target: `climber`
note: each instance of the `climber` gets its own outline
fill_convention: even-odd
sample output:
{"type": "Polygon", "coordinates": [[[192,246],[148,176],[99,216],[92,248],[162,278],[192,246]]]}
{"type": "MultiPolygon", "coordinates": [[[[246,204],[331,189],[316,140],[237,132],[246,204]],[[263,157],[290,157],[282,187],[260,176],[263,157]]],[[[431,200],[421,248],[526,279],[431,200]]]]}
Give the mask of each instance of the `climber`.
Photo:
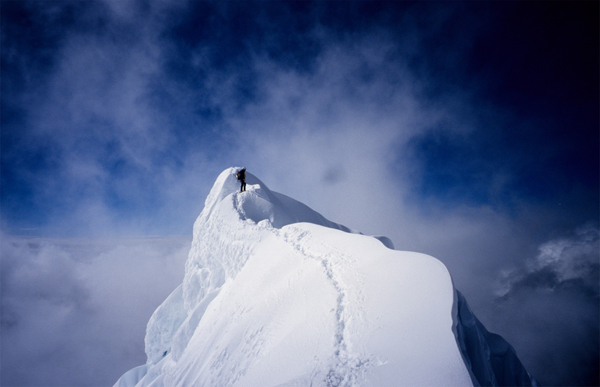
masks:
{"type": "Polygon", "coordinates": [[[241,184],[240,192],[246,191],[246,184],[245,180],[246,176],[245,174],[246,168],[242,168],[239,172],[238,170],[237,176],[238,180],[242,183],[241,184]]]}

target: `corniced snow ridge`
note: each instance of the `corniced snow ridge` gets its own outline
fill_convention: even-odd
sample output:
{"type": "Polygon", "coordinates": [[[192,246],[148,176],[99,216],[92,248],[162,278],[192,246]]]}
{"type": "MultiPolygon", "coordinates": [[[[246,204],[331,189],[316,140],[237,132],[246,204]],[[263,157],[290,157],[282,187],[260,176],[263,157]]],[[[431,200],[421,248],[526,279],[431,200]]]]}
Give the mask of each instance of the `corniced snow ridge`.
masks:
{"type": "Polygon", "coordinates": [[[145,340],[148,363],[128,371],[116,382],[115,387],[262,386],[467,386],[536,385],[521,363],[512,347],[499,336],[488,332],[472,313],[462,295],[455,290],[446,267],[435,258],[422,254],[395,250],[389,238],[366,236],[330,221],[300,202],[270,190],[256,177],[247,172],[247,192],[240,192],[236,174],[238,168],[229,168],[220,174],[206,200],[204,208],[194,225],[192,246],[186,263],[184,281],[157,309],[149,320],[145,340]]]}

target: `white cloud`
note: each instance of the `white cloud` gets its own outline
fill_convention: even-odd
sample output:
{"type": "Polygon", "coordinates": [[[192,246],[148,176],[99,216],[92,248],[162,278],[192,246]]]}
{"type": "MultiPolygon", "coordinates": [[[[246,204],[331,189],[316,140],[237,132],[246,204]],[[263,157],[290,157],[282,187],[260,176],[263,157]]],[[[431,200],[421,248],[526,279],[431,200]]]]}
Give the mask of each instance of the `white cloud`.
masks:
{"type": "Polygon", "coordinates": [[[144,345],[145,326],[152,312],[183,279],[183,265],[190,247],[190,239],[183,237],[109,239],[51,239],[2,235],[1,253],[2,257],[2,385],[110,385],[126,370],[145,362],[144,345]]]}
{"type": "Polygon", "coordinates": [[[501,273],[498,295],[505,296],[521,291],[524,287],[533,289],[540,288],[546,288],[551,290],[570,281],[581,281],[582,285],[597,295],[599,290],[600,246],[600,232],[596,225],[589,223],[578,228],[568,237],[563,237],[551,240],[540,245],[538,255],[531,259],[527,260],[524,266],[501,273]]]}

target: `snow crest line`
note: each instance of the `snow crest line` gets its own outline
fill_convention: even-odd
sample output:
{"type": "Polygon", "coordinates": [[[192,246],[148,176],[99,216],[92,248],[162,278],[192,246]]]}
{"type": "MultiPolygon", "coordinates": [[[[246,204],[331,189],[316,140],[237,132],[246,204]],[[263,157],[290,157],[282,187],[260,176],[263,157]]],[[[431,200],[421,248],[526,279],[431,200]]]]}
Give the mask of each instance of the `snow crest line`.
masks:
{"type": "MultiPolygon", "coordinates": [[[[450,310],[454,289],[444,265],[423,254],[386,251],[371,238],[330,221],[304,204],[282,194],[271,191],[256,177],[247,172],[248,192],[239,193],[238,168],[228,168],[220,174],[206,199],[204,209],[194,223],[193,238],[182,284],[163,302],[150,318],[145,340],[148,363],[123,374],[114,387],[221,386],[281,386],[356,387],[363,385],[431,386],[506,385],[536,385],[518,359],[512,347],[499,336],[488,332],[470,311],[464,301],[450,310]],[[456,330],[449,329],[454,322],[456,330]]],[[[375,237],[391,250],[394,246],[387,237],[375,237]]]]}
{"type": "MultiPolygon", "coordinates": [[[[243,227],[250,227],[256,230],[269,231],[304,256],[317,261],[321,263],[325,275],[337,294],[334,313],[335,319],[335,330],[333,339],[334,351],[329,369],[322,380],[327,387],[350,387],[360,385],[360,379],[364,379],[365,372],[374,364],[373,360],[368,356],[361,355],[352,350],[351,332],[349,328],[351,321],[358,324],[362,316],[362,305],[364,300],[360,289],[354,289],[344,284],[344,276],[360,276],[356,271],[343,270],[355,266],[350,263],[355,259],[349,255],[313,236],[310,231],[288,225],[283,228],[279,228],[272,225],[269,218],[266,223],[259,224],[247,214],[242,203],[245,195],[252,195],[268,200],[260,194],[260,189],[251,185],[248,193],[233,192],[230,201],[241,222],[246,223],[243,227]]],[[[240,271],[244,262],[239,262],[234,272],[240,271]]],[[[316,377],[323,372],[318,372],[312,377],[316,377]]]]}
{"type": "MultiPolygon", "coordinates": [[[[285,230],[272,229],[276,235],[281,238],[304,256],[319,261],[322,265],[326,276],[337,294],[335,313],[336,327],[334,338],[334,350],[332,365],[324,379],[327,387],[346,387],[359,385],[359,378],[364,376],[365,371],[373,364],[370,358],[351,351],[351,343],[349,327],[349,322],[352,317],[360,319],[360,308],[353,313],[346,307],[351,304],[348,288],[344,286],[341,273],[336,268],[335,261],[341,261],[347,264],[352,261],[352,257],[320,241],[315,240],[310,232],[288,225],[285,230]],[[325,253],[310,252],[308,246],[316,246],[317,244],[325,253]],[[302,243],[309,240],[311,243],[302,243]],[[335,250],[335,254],[330,252],[335,250]]],[[[362,305],[362,296],[358,293],[354,305],[362,305]]]]}

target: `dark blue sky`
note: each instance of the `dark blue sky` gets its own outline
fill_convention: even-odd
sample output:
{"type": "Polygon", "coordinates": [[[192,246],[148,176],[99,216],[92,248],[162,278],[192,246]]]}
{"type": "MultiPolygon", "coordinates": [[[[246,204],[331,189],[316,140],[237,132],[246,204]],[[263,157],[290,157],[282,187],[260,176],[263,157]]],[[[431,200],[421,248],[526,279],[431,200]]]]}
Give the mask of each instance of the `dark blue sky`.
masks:
{"type": "MultiPolygon", "coordinates": [[[[124,211],[154,220],[155,209],[164,205],[160,190],[152,186],[157,166],[178,171],[186,167],[184,157],[198,151],[209,159],[218,159],[239,146],[225,116],[239,113],[267,99],[263,75],[250,63],[258,57],[271,62],[280,71],[289,71],[308,78],[317,73],[323,53],[333,45],[378,33],[395,46],[389,49],[386,67],[363,63],[348,80],[347,93],[351,98],[355,82],[371,83],[375,77],[391,86],[404,80],[395,71],[399,62],[419,84],[414,97],[426,105],[455,101],[458,92],[463,106],[451,115],[468,115],[474,128],[461,136],[447,126],[467,124],[438,120],[402,145],[398,153],[411,152],[420,170],[413,182],[417,201],[424,196],[449,204],[513,206],[512,198],[566,205],[575,188],[580,188],[572,214],[575,224],[598,212],[598,53],[597,23],[593,2],[492,3],[353,2],[349,4],[296,2],[234,3],[191,2],[184,13],[177,7],[167,7],[156,16],[156,4],[145,2],[126,3],[130,18],[115,18],[109,5],[101,2],[36,2],[3,2],[2,101],[2,211],[6,227],[46,234],[49,225],[83,197],[94,195],[119,218],[124,211]],[[159,137],[153,132],[165,131],[169,145],[161,148],[149,143],[147,170],[122,155],[124,144],[111,136],[125,125],[86,105],[76,106],[68,100],[81,96],[102,104],[123,79],[123,73],[137,72],[143,83],[135,98],[162,120],[161,126],[133,136],[159,137]],[[65,172],[69,152],[87,153],[93,147],[92,159],[109,177],[99,192],[51,182],[65,172]],[[81,60],[73,80],[64,64],[66,53],[78,38],[81,44],[97,44],[98,57],[81,60]],[[217,78],[227,78],[227,107],[213,99],[217,78]],[[490,183],[501,169],[512,177],[501,192],[489,192],[490,183]],[[137,67],[129,48],[138,46],[153,68],[137,67]],[[120,184],[130,184],[132,174],[146,195],[121,193],[120,184]],[[161,28],[150,33],[155,51],[143,46],[149,38],[144,28],[161,28]],[[85,60],[96,61],[93,66],[87,73],[85,60]],[[93,79],[94,86],[86,91],[87,78],[93,79]]],[[[189,223],[149,232],[183,233],[188,228],[189,223]]],[[[127,145],[135,147],[135,140],[126,137],[127,145]]]]}
{"type": "MultiPolygon", "coordinates": [[[[295,197],[333,220],[367,233],[388,235],[399,249],[423,251],[443,260],[485,326],[502,334],[522,353],[526,367],[545,385],[598,384],[598,348],[581,348],[574,342],[597,339],[598,290],[599,165],[599,50],[598,3],[593,1],[547,2],[293,2],[107,1],[1,1],[1,141],[0,202],[2,234],[8,242],[13,236],[88,238],[129,235],[187,235],[217,174],[231,165],[245,166],[274,190],[295,197]],[[531,332],[533,322],[550,320],[568,304],[573,308],[572,318],[531,332]],[[568,343],[548,339],[565,329],[581,333],[568,343]],[[542,246],[560,246],[558,262],[543,254],[542,246]],[[520,317],[519,306],[538,303],[540,309],[520,317]],[[560,367],[562,359],[583,356],[578,366],[560,367]],[[542,356],[549,351],[562,353],[555,362],[543,363],[542,356]],[[549,289],[556,298],[539,293],[549,289]]],[[[3,288],[3,294],[14,294],[16,288],[3,288]]]]}

